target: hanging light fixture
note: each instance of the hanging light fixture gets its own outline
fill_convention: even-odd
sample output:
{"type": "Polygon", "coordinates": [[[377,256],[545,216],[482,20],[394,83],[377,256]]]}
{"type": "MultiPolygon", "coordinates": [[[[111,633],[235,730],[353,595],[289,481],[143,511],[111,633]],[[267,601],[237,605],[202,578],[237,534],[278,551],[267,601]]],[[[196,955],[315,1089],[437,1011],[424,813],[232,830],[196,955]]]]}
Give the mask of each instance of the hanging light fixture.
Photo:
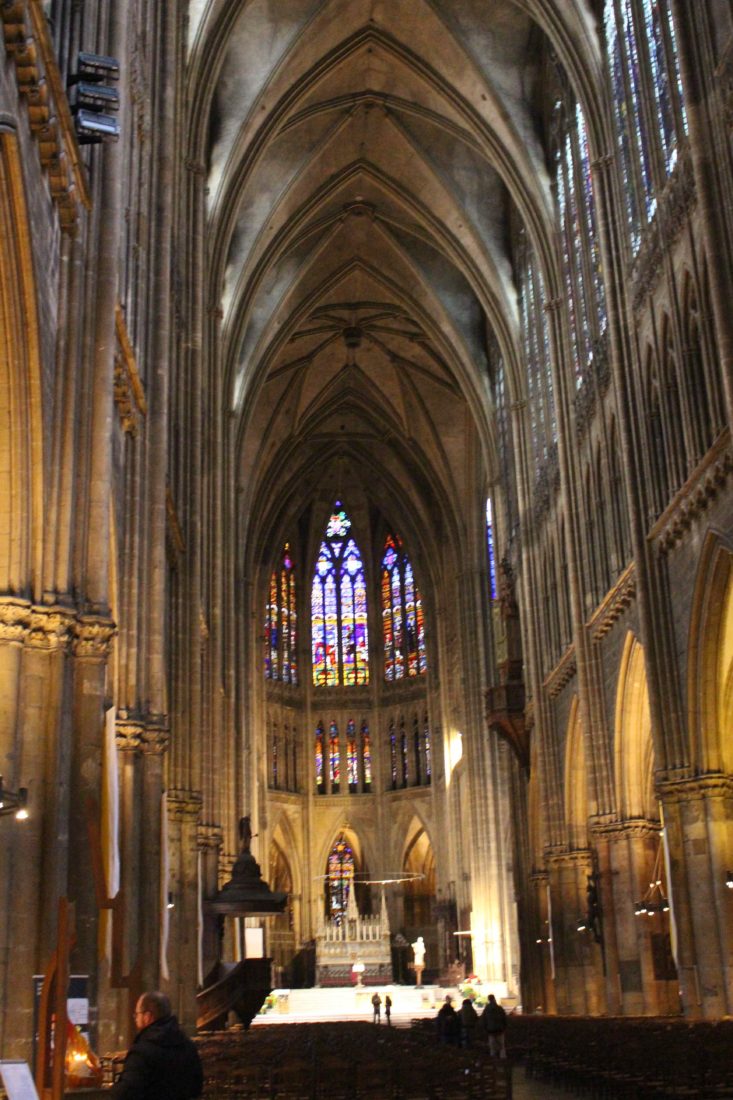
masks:
{"type": "Polygon", "coordinates": [[[18,821],[27,820],[29,815],[27,807],[28,797],[28,791],[26,787],[21,787],[15,792],[4,786],[2,774],[0,777],[0,816],[4,816],[13,814],[18,821]]]}
{"type": "Polygon", "coordinates": [[[661,863],[662,845],[660,837],[652,878],[646,891],[641,899],[634,904],[634,911],[636,916],[647,916],[652,917],[657,914],[669,911],[669,902],[663,891],[661,876],[661,863]]]}

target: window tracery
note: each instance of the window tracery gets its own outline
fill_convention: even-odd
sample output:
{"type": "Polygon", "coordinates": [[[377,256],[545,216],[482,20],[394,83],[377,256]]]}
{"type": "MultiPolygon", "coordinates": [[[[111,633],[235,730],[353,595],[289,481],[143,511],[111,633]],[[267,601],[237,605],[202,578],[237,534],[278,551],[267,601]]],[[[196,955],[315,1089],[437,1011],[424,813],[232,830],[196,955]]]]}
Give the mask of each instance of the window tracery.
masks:
{"type": "Polygon", "coordinates": [[[413,570],[408,556],[399,537],[391,534],[386,537],[382,560],[381,587],[385,680],[392,681],[424,674],[427,668],[425,651],[424,616],[421,595],[414,578],[413,570]]]}
{"type": "Polygon", "coordinates": [[[339,924],[345,919],[350,891],[353,887],[355,866],[353,851],[342,835],[336,841],[328,857],[327,866],[327,914],[329,918],[339,924]]]}
{"type": "Polygon", "coordinates": [[[295,569],[289,543],[285,542],[279,565],[270,575],[265,626],[265,678],[295,685],[298,681],[297,656],[297,617],[295,569]]]}
{"type": "Polygon", "coordinates": [[[516,233],[515,260],[524,355],[528,386],[528,411],[535,470],[538,475],[553,451],[557,440],[557,428],[550,353],[549,332],[546,310],[546,299],[543,278],[524,227],[520,227],[516,233]]]}
{"type": "Polygon", "coordinates": [[[311,589],[312,605],[311,618],[313,683],[317,686],[352,686],[369,682],[366,584],[361,556],[357,543],[349,534],[352,522],[338,500],[328,522],[318,555],[311,589]]]}
{"type": "Polygon", "coordinates": [[[620,136],[621,171],[633,252],[637,251],[645,225],[655,216],[657,196],[678,160],[679,142],[687,133],[687,120],[674,25],[669,0],[605,0],[603,19],[616,127],[620,136]],[[650,111],[644,110],[647,103],[652,107],[650,111]]]}

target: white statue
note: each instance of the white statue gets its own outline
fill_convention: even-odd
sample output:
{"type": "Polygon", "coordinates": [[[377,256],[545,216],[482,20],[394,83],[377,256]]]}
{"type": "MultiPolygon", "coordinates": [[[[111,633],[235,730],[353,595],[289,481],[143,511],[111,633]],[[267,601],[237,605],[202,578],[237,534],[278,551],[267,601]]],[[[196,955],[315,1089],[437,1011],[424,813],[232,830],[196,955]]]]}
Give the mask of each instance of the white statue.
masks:
{"type": "Polygon", "coordinates": [[[411,944],[414,956],[414,963],[415,967],[424,967],[425,959],[425,947],[423,938],[420,934],[415,942],[411,944]]]}

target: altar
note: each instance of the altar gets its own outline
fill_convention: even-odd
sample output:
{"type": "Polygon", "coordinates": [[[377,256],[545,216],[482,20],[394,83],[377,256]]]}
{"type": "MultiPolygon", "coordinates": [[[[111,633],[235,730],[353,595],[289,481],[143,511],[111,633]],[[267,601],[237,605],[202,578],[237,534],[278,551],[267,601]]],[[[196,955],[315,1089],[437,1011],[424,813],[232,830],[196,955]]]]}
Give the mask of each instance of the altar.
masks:
{"type": "Polygon", "coordinates": [[[355,891],[350,890],[345,915],[340,921],[322,918],[316,933],[316,986],[381,985],[392,982],[392,966],[390,929],[385,898],[382,892],[380,912],[375,916],[362,916],[358,911],[355,898],[355,891]]]}

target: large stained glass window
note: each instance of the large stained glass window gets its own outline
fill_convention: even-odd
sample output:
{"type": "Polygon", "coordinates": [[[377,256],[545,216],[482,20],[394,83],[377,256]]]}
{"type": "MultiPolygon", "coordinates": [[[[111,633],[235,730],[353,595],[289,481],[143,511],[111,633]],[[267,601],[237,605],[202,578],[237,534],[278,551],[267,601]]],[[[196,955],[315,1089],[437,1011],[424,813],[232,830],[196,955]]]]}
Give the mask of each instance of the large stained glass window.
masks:
{"type": "Polygon", "coordinates": [[[687,132],[687,118],[670,0],[604,0],[604,25],[606,46],[621,160],[622,179],[633,250],[638,250],[644,225],[655,215],[658,194],[677,162],[679,141],[687,132]],[[645,110],[644,103],[650,104],[650,110],[645,110]]]}
{"type": "Polygon", "coordinates": [[[353,852],[342,835],[335,843],[328,858],[327,867],[327,915],[333,920],[340,924],[345,918],[348,904],[349,892],[353,885],[355,865],[353,852]]]}
{"type": "Polygon", "coordinates": [[[351,521],[338,500],[327,524],[325,537],[321,543],[312,584],[312,651],[313,681],[316,686],[355,685],[368,683],[368,643],[366,586],[361,555],[354,538],[350,536],[351,521]]]}
{"type": "Polygon", "coordinates": [[[354,720],[350,719],[347,724],[346,746],[347,758],[347,774],[349,791],[354,792],[358,790],[359,774],[359,758],[356,737],[356,728],[354,720]]]}
{"type": "Polygon", "coordinates": [[[515,255],[520,311],[528,385],[528,409],[536,474],[541,470],[550,456],[557,441],[557,429],[550,354],[549,330],[546,308],[546,297],[543,278],[524,227],[520,227],[516,236],[515,255]]]}
{"type": "Polygon", "coordinates": [[[389,723],[388,745],[390,764],[391,789],[396,789],[397,785],[397,744],[394,720],[389,723]]]}
{"type": "Polygon", "coordinates": [[[591,365],[600,339],[607,327],[605,298],[587,129],[582,109],[575,101],[563,73],[558,72],[560,87],[554,119],[556,179],[562,246],[564,274],[573,347],[576,386],[580,387],[591,365]]]}
{"type": "Polygon", "coordinates": [[[382,561],[381,588],[383,631],[385,662],[385,678],[389,681],[420,675],[426,671],[424,628],[424,617],[421,596],[415,580],[411,564],[399,537],[389,534],[386,539],[382,561]]]}
{"type": "Polygon", "coordinates": [[[297,684],[297,620],[295,570],[289,543],[285,543],[278,568],[271,572],[265,626],[265,675],[267,679],[278,680],[286,683],[297,684]]]}

